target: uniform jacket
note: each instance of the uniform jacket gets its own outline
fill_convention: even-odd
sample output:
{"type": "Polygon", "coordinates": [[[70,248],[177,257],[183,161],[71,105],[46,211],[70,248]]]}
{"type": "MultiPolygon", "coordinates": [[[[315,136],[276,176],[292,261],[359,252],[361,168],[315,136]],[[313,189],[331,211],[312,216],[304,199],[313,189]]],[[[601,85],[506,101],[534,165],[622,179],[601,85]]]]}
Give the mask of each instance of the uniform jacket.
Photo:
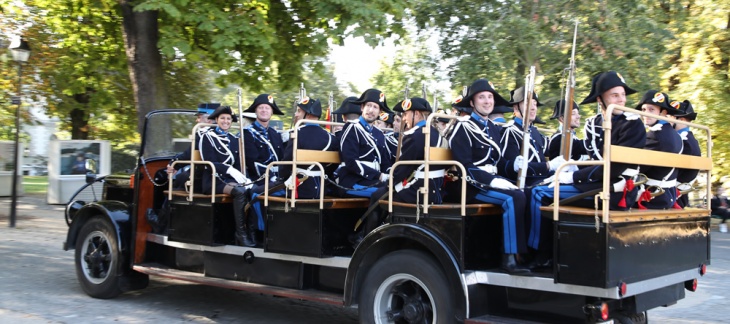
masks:
{"type": "MultiPolygon", "coordinates": [[[[514,161],[521,153],[523,141],[523,127],[521,118],[516,118],[505,125],[501,136],[503,158],[504,162],[500,170],[500,174],[514,181],[518,179],[518,171],[514,171],[514,161]]],[[[528,151],[528,167],[525,184],[529,186],[550,176],[554,173],[549,170],[549,166],[545,155],[547,144],[544,137],[535,126],[530,126],[530,147],[528,151]]]]}
{"type": "Polygon", "coordinates": [[[339,135],[339,143],[341,166],[337,172],[338,184],[346,188],[352,188],[356,184],[364,186],[370,186],[380,182],[380,177],[382,173],[388,173],[391,166],[390,159],[386,147],[385,138],[382,132],[377,128],[367,124],[361,116],[359,119],[348,121],[343,128],[339,135]]]}
{"type": "MultiPolygon", "coordinates": [[[[699,144],[697,140],[689,129],[688,127],[678,130],[679,135],[682,140],[683,144],[682,154],[690,155],[695,156],[701,156],[701,150],[699,144]]],[[[678,169],[678,174],[677,179],[678,183],[690,183],[695,180],[699,171],[695,169],[678,169]]]]}
{"type": "Polygon", "coordinates": [[[206,166],[203,175],[202,185],[203,193],[210,194],[212,190],[212,178],[216,173],[216,193],[221,193],[227,182],[236,182],[233,178],[227,174],[228,167],[233,167],[240,171],[241,169],[239,154],[239,139],[235,136],[216,127],[210,129],[206,132],[202,134],[199,140],[199,147],[202,160],[213,162],[215,170],[212,170],[206,166]]]}
{"type": "MultiPolygon", "coordinates": [[[[670,123],[658,120],[656,124],[648,128],[646,143],[645,148],[649,150],[673,153],[681,153],[683,149],[682,139],[670,123]]],[[[640,166],[640,170],[651,180],[668,181],[672,181],[677,179],[678,170],[674,168],[650,166],[640,166]]],[[[676,200],[676,185],[666,186],[662,186],[665,190],[664,194],[655,197],[645,204],[646,207],[652,209],[660,209],[671,208],[676,200]]]]}
{"type": "MultiPolygon", "coordinates": [[[[243,133],[245,148],[245,153],[247,176],[253,180],[259,179],[265,172],[267,165],[271,162],[280,160],[282,156],[283,142],[280,134],[270,127],[265,128],[257,121],[245,128],[243,133]]],[[[263,179],[256,182],[256,184],[263,184],[263,179]]]]}
{"type": "MultiPolygon", "coordinates": [[[[646,143],[646,131],[643,123],[636,114],[624,113],[624,114],[612,116],[612,126],[611,141],[612,145],[616,145],[637,148],[644,148],[646,143]]],[[[603,175],[603,165],[586,167],[573,173],[574,186],[583,191],[588,191],[602,187],[603,175]]],[[[628,173],[630,169],[636,171],[639,166],[634,164],[612,163],[610,172],[611,184],[624,182],[630,175],[623,175],[628,173]]],[[[632,206],[636,198],[636,191],[630,192],[626,195],[626,207],[617,206],[623,195],[623,187],[614,189],[621,189],[611,194],[610,205],[610,209],[625,209],[632,206]]],[[[595,139],[597,143],[600,140],[602,148],[603,139],[595,139]]]]}
{"type": "Polygon", "coordinates": [[[386,134],[384,134],[386,142],[386,149],[388,153],[390,159],[391,165],[396,161],[397,148],[398,142],[398,138],[399,134],[394,132],[390,132],[386,134]]]}
{"type": "MultiPolygon", "coordinates": [[[[316,150],[325,151],[337,151],[338,147],[334,136],[316,124],[304,124],[298,128],[298,149],[316,150]]],[[[299,184],[297,191],[298,198],[307,199],[319,197],[319,190],[322,183],[322,177],[314,176],[310,174],[309,178],[305,181],[299,184]]],[[[292,174],[290,166],[283,165],[279,167],[279,178],[289,181],[294,181],[289,179],[292,174]]],[[[282,161],[293,161],[293,141],[290,140],[284,151],[282,161]]],[[[297,168],[308,171],[319,172],[319,168],[314,165],[297,165],[297,168]]],[[[327,165],[323,165],[324,169],[327,174],[327,165]]]]}
{"type": "MultiPolygon", "coordinates": [[[[477,183],[470,183],[467,187],[467,201],[471,200],[477,195],[480,190],[489,190],[489,186],[491,182],[495,177],[500,177],[495,173],[491,173],[478,167],[488,166],[496,171],[502,163],[501,140],[501,127],[487,119],[483,119],[474,113],[472,115],[459,118],[453,129],[449,142],[453,158],[464,166],[468,176],[477,183]]],[[[453,193],[449,196],[455,196],[459,193],[453,193]]],[[[449,198],[450,201],[456,201],[452,198],[449,198]]]]}
{"type": "MultiPolygon", "coordinates": [[[[425,165],[415,165],[407,164],[397,166],[393,171],[393,183],[401,185],[403,189],[396,188],[395,191],[400,200],[409,203],[416,203],[418,199],[418,191],[424,184],[424,177],[414,176],[414,173],[423,172],[425,165]]],[[[425,127],[425,121],[420,121],[414,127],[403,134],[402,152],[399,161],[424,160],[425,138],[423,131],[423,127],[425,127]]],[[[442,204],[442,196],[441,189],[443,182],[443,176],[439,177],[435,177],[430,174],[429,193],[429,203],[442,204]]],[[[434,127],[430,125],[430,147],[440,147],[442,139],[438,130],[434,127]]],[[[450,166],[443,166],[431,165],[429,171],[442,171],[450,166]]]]}
{"type": "MultiPolygon", "coordinates": [[[[577,161],[590,159],[588,155],[584,144],[582,140],[576,137],[575,131],[573,129],[571,139],[572,143],[571,150],[571,155],[570,159],[576,160],[577,161]]],[[[546,154],[546,157],[552,160],[553,159],[563,154],[560,150],[562,139],[562,131],[558,130],[549,138],[548,142],[548,146],[546,154]]]]}
{"type": "Polygon", "coordinates": [[[603,115],[600,113],[587,119],[584,128],[584,135],[583,146],[585,151],[589,156],[591,160],[602,160],[603,148],[603,130],[602,126],[603,122],[603,115]]]}

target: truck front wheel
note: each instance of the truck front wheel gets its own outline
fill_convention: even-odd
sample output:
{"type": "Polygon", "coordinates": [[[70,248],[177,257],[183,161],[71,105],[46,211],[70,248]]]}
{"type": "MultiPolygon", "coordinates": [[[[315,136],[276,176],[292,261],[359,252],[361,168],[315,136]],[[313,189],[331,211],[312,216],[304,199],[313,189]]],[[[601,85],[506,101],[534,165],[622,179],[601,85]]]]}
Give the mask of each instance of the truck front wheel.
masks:
{"type": "Polygon", "coordinates": [[[369,271],[362,287],[359,303],[359,314],[361,323],[450,323],[456,321],[454,311],[454,299],[444,273],[441,268],[432,257],[425,253],[414,250],[407,250],[393,252],[381,258],[369,271]]]}
{"type": "Polygon", "coordinates": [[[76,242],[75,251],[75,264],[77,277],[84,291],[91,297],[106,299],[115,297],[121,293],[117,271],[119,260],[120,260],[117,239],[113,226],[106,220],[99,218],[93,218],[81,227],[79,236],[76,242]]]}

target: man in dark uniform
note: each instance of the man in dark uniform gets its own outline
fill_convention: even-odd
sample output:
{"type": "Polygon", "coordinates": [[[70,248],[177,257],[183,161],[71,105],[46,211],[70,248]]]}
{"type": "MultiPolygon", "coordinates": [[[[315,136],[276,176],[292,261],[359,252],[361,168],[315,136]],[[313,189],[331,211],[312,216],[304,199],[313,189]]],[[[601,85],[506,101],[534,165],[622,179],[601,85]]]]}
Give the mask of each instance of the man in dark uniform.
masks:
{"type": "MultiPolygon", "coordinates": [[[[423,98],[414,97],[414,98],[404,100],[394,107],[395,112],[404,112],[402,121],[406,130],[403,135],[402,151],[399,161],[418,161],[424,159],[424,149],[426,142],[423,132],[428,116],[432,111],[430,104],[423,98]]],[[[401,165],[393,171],[393,200],[413,204],[424,200],[418,190],[423,187],[425,175],[424,170],[425,165],[401,165]]],[[[441,188],[443,183],[444,171],[448,166],[435,166],[431,165],[429,173],[429,204],[442,204],[441,188]]],[[[367,216],[362,234],[366,235],[381,222],[382,211],[378,210],[367,216]]],[[[433,147],[440,147],[442,138],[436,128],[429,125],[431,131],[429,145],[433,147]]],[[[378,204],[378,199],[391,189],[387,187],[381,187],[371,195],[371,204],[378,204]]]]}
{"type": "MultiPolygon", "coordinates": [[[[294,179],[296,175],[292,175],[291,166],[280,166],[280,178],[286,181],[287,188],[294,189],[293,197],[304,199],[319,198],[321,185],[326,185],[322,182],[321,171],[314,165],[297,165],[297,175],[301,176],[303,175],[307,177],[306,181],[300,182],[294,179]]],[[[326,151],[337,151],[338,146],[334,136],[316,124],[310,124],[304,123],[297,129],[298,133],[297,138],[298,149],[326,151]]],[[[321,102],[305,97],[305,100],[301,100],[297,106],[297,110],[295,114],[295,122],[299,120],[317,120],[321,117],[322,111],[321,102]]],[[[289,141],[288,145],[285,147],[282,161],[292,161],[293,157],[293,141],[289,141]]]]}
{"type": "Polygon", "coordinates": [[[339,144],[341,165],[337,172],[339,185],[345,188],[341,195],[348,197],[370,197],[372,193],[388,179],[388,173],[391,165],[386,148],[385,138],[382,132],[372,125],[382,112],[390,112],[383,92],[376,89],[367,89],[354,103],[360,105],[362,114],[358,119],[348,121],[339,135],[339,144]]]}
{"type": "MultiPolygon", "coordinates": [[[[557,131],[549,138],[546,156],[552,160],[563,153],[560,151],[562,139],[562,131],[566,124],[564,117],[565,100],[560,100],[556,102],[553,113],[550,119],[558,119],[560,125],[557,131]]],[[[570,159],[577,160],[587,160],[591,158],[586,153],[585,147],[582,140],[576,137],[576,130],[580,125],[581,117],[579,107],[573,100],[571,119],[568,123],[570,129],[572,145],[571,146],[571,155],[570,159]]]]}
{"type": "MultiPolygon", "coordinates": [[[[619,110],[614,110],[611,116],[603,116],[609,104],[626,105],[626,96],[637,92],[629,87],[620,74],[614,71],[609,71],[597,75],[593,78],[591,92],[580,104],[585,104],[597,102],[602,110],[602,114],[598,115],[602,124],[604,118],[612,118],[611,144],[635,148],[644,148],[646,143],[646,134],[645,127],[638,115],[624,112],[619,110]]],[[[613,190],[610,194],[609,209],[614,210],[628,210],[636,201],[638,189],[632,183],[639,171],[637,164],[612,163],[610,173],[613,190]]],[[[587,167],[574,172],[562,172],[556,176],[561,184],[571,184],[581,192],[591,191],[602,187],[603,179],[603,165],[587,167]]],[[[593,141],[601,145],[589,150],[602,157],[603,152],[603,138],[597,138],[593,141]]],[[[567,198],[567,196],[562,196],[563,186],[561,186],[561,198],[567,198]]],[[[601,128],[599,133],[603,137],[603,129],[601,128]]]]}
{"type": "Polygon", "coordinates": [[[495,105],[508,105],[507,101],[500,96],[489,81],[485,79],[480,79],[475,81],[469,89],[466,97],[455,105],[462,107],[470,107],[474,110],[469,117],[463,117],[456,123],[449,139],[453,159],[461,163],[464,167],[467,174],[460,176],[469,178],[466,195],[466,201],[471,203],[476,202],[496,204],[502,207],[503,241],[503,255],[501,268],[509,273],[529,273],[528,269],[517,263],[517,253],[526,253],[524,221],[524,210],[526,202],[524,193],[507,179],[497,175],[498,164],[502,158],[500,140],[501,127],[493,123],[488,117],[495,105]]]}
{"type": "MultiPolygon", "coordinates": [[[[561,200],[586,192],[602,188],[603,182],[603,165],[586,167],[579,170],[566,168],[543,183],[550,182],[550,186],[539,186],[532,188],[530,196],[530,211],[531,223],[528,243],[530,247],[542,252],[537,255],[546,255],[546,251],[550,250],[552,243],[552,226],[548,224],[542,224],[543,220],[551,223],[551,219],[542,219],[540,209],[544,203],[548,203],[554,199],[553,182],[556,177],[561,184],[559,189],[561,200]]],[[[620,74],[614,71],[609,71],[597,75],[593,78],[591,92],[580,104],[598,102],[605,114],[607,105],[614,104],[625,106],[626,96],[637,92],[629,87],[620,74]]],[[[609,208],[613,210],[627,210],[636,202],[638,189],[633,184],[634,177],[638,174],[638,165],[632,165],[617,163],[612,163],[610,172],[613,190],[610,194],[609,208]]],[[[646,141],[646,131],[638,115],[625,113],[614,109],[613,115],[607,117],[612,118],[613,128],[611,139],[612,145],[617,145],[638,148],[644,148],[646,141]]],[[[593,143],[601,143],[600,149],[595,146],[595,154],[602,155],[603,138],[594,138],[593,143]]],[[[537,265],[550,265],[550,259],[538,259],[537,265]]],[[[602,123],[604,116],[600,114],[594,118],[602,123]]],[[[600,127],[600,135],[603,136],[603,129],[600,127]]]]}
{"type": "MultiPolygon", "coordinates": [[[[700,171],[696,169],[678,169],[677,181],[678,183],[678,197],[677,202],[679,206],[683,208],[689,206],[689,200],[687,194],[680,194],[680,192],[688,192],[700,171]]],[[[682,139],[683,143],[682,153],[688,155],[697,156],[701,156],[701,150],[698,142],[689,126],[675,122],[674,127],[682,139]]],[[[672,101],[669,105],[680,111],[673,115],[678,120],[689,122],[694,121],[697,115],[688,99],[682,102],[672,101]]]]}
{"type": "MultiPolygon", "coordinates": [[[[640,166],[640,171],[647,176],[646,191],[641,192],[637,204],[640,209],[668,209],[674,206],[677,198],[676,185],[678,170],[674,168],[651,166],[640,166]],[[650,190],[663,190],[663,194],[651,198],[650,190]]],[[[645,149],[673,153],[681,153],[683,148],[682,139],[672,125],[668,122],[649,117],[643,117],[644,123],[648,128],[645,149]]],[[[669,105],[669,98],[667,94],[654,90],[649,90],[644,95],[635,109],[662,116],[673,115],[680,111],[669,105]]],[[[678,204],[675,208],[680,208],[678,204]]]]}
{"type": "MultiPolygon", "coordinates": [[[[184,189],[186,183],[189,179],[190,171],[189,173],[190,165],[186,164],[177,164],[173,169],[172,163],[179,160],[186,161],[191,160],[191,150],[189,146],[182,152],[176,155],[169,163],[167,169],[167,173],[172,174],[173,188],[178,189],[184,189]]],[[[220,103],[202,103],[198,105],[196,116],[196,124],[203,123],[215,123],[215,121],[208,118],[220,105],[220,103]]],[[[193,144],[196,150],[199,149],[199,145],[200,135],[208,130],[206,127],[198,129],[198,132],[193,140],[193,144]]]]}
{"type": "Polygon", "coordinates": [[[213,170],[206,166],[203,176],[202,186],[204,194],[211,194],[213,187],[212,183],[215,177],[215,187],[216,193],[224,193],[229,194],[233,197],[236,245],[255,246],[250,235],[250,222],[245,221],[244,208],[247,202],[248,190],[253,184],[242,172],[239,154],[239,138],[229,133],[233,118],[233,114],[231,108],[227,106],[219,106],[209,118],[216,120],[217,127],[209,129],[201,135],[200,144],[201,160],[212,162],[214,166],[213,170]]]}
{"type": "MultiPolygon", "coordinates": [[[[276,104],[274,98],[268,94],[261,94],[255,98],[254,102],[243,112],[252,112],[256,114],[256,121],[251,125],[245,128],[243,133],[245,152],[245,161],[247,173],[250,178],[256,180],[256,184],[261,185],[265,179],[260,179],[265,173],[266,168],[269,163],[275,161],[279,161],[282,155],[283,143],[281,135],[275,130],[269,127],[269,122],[271,118],[272,114],[283,115],[283,114],[276,104]]],[[[277,176],[276,168],[272,168],[271,175],[277,176]]]]}
{"type": "Polygon", "coordinates": [[[519,171],[524,164],[523,156],[521,155],[523,143],[523,135],[524,129],[522,124],[526,122],[530,124],[529,129],[530,136],[527,160],[527,168],[525,185],[529,186],[540,182],[554,173],[553,171],[565,161],[561,156],[548,162],[544,154],[547,144],[544,137],[532,123],[533,123],[537,115],[537,107],[542,106],[538,99],[537,93],[533,91],[532,107],[528,107],[528,116],[522,118],[523,110],[526,103],[525,90],[523,86],[511,92],[511,101],[508,103],[513,106],[514,119],[504,126],[501,137],[502,147],[502,152],[504,163],[500,170],[500,174],[505,177],[514,181],[518,181],[519,171]]]}
{"type": "MultiPolygon", "coordinates": [[[[394,125],[397,115],[394,113],[388,113],[382,112],[379,117],[379,121],[382,123],[383,127],[378,127],[382,130],[384,128],[390,128],[394,131],[384,131],[385,140],[386,146],[386,150],[388,153],[391,165],[395,162],[396,158],[397,150],[398,138],[396,134],[399,129],[396,129],[394,125]]],[[[398,107],[397,104],[394,108],[398,107]]],[[[400,128],[400,121],[399,126],[400,128]]]]}

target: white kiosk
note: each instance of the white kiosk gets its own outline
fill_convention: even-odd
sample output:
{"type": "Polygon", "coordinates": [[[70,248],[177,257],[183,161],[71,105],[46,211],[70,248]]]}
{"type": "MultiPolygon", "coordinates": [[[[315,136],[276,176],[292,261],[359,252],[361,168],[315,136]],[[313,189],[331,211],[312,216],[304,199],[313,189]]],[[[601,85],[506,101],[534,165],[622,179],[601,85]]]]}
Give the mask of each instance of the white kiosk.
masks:
{"type": "MultiPolygon", "coordinates": [[[[50,146],[48,162],[48,181],[47,204],[66,204],[77,190],[86,184],[86,174],[91,173],[101,176],[111,174],[111,149],[108,141],[94,140],[55,140],[50,142],[50,146]]],[[[103,187],[101,182],[96,182],[94,188],[100,200],[103,187]]],[[[93,200],[92,195],[86,194],[90,197],[78,197],[75,198],[89,202],[93,200]]]]}
{"type": "Polygon", "coordinates": [[[18,170],[17,193],[19,195],[23,195],[24,193],[22,166],[23,142],[19,147],[18,161],[13,164],[14,148],[14,141],[0,141],[0,196],[12,196],[12,179],[15,166],[21,166],[18,170]]]}

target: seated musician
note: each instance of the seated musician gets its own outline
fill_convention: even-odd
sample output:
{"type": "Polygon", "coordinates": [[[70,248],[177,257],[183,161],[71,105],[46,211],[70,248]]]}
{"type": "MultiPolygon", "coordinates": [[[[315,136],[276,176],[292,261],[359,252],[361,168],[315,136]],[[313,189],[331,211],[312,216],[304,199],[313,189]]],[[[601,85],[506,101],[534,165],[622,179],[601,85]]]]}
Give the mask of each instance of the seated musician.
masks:
{"type": "MultiPolygon", "coordinates": [[[[552,202],[554,198],[553,181],[557,178],[560,184],[560,200],[578,195],[591,194],[585,197],[592,202],[593,195],[598,193],[603,185],[603,164],[579,169],[566,167],[559,173],[544,181],[549,186],[536,186],[531,189],[529,209],[531,222],[528,244],[542,253],[538,253],[538,259],[536,266],[550,265],[549,252],[552,242],[552,232],[551,219],[541,217],[540,207],[544,204],[552,202]],[[547,254],[546,259],[539,259],[547,254]]],[[[602,107],[602,114],[595,117],[593,122],[602,122],[605,117],[612,118],[611,144],[636,148],[643,148],[646,141],[646,131],[638,115],[626,113],[619,110],[613,110],[612,116],[605,116],[607,105],[614,104],[625,106],[626,96],[637,92],[629,87],[620,74],[614,71],[610,71],[596,75],[593,79],[590,94],[583,100],[581,104],[597,102],[602,107]]],[[[610,194],[609,206],[610,210],[627,210],[636,202],[638,190],[633,184],[634,179],[638,173],[638,166],[619,163],[611,163],[610,168],[611,182],[613,190],[610,194]]],[[[595,147],[593,152],[598,156],[603,156],[603,146],[595,147]]],[[[596,138],[588,141],[603,144],[603,138],[596,138]]],[[[594,131],[593,135],[599,134],[603,136],[603,130],[601,126],[600,132],[594,131]]]]}
{"type": "Polygon", "coordinates": [[[233,197],[233,203],[235,226],[235,240],[237,245],[252,246],[256,244],[252,241],[244,217],[244,210],[247,200],[247,192],[251,185],[251,181],[240,172],[241,166],[239,152],[239,139],[229,132],[234,116],[229,106],[220,106],[208,117],[215,120],[217,127],[209,129],[201,135],[200,144],[201,160],[213,162],[214,166],[213,171],[207,166],[203,175],[203,192],[211,195],[213,178],[215,176],[215,192],[229,194],[233,197]]]}
{"type": "MultiPolygon", "coordinates": [[[[185,189],[185,183],[189,180],[190,174],[189,170],[191,165],[181,164],[177,164],[173,169],[172,163],[179,160],[185,161],[193,159],[190,148],[189,146],[186,150],[176,155],[169,163],[167,167],[167,172],[172,174],[173,186],[174,189],[185,189]]],[[[202,103],[198,105],[196,116],[196,124],[205,123],[214,123],[214,120],[209,119],[209,115],[213,113],[216,108],[220,107],[220,103],[202,103]]],[[[199,128],[198,132],[193,140],[193,144],[197,151],[199,149],[199,145],[200,135],[205,132],[208,128],[199,128]]]]}
{"type": "MultiPolygon", "coordinates": [[[[426,126],[426,121],[432,110],[430,104],[423,98],[414,97],[414,98],[404,100],[394,108],[398,112],[403,112],[403,120],[405,130],[402,141],[402,149],[399,161],[417,161],[424,160],[424,149],[426,145],[433,147],[440,147],[442,139],[437,129],[431,125],[426,126]],[[426,143],[423,131],[424,127],[430,127],[430,137],[429,144],[426,143]]],[[[394,187],[391,193],[394,201],[404,202],[414,204],[424,201],[419,192],[423,185],[425,176],[424,171],[425,165],[413,165],[407,164],[398,166],[393,172],[393,181],[394,187]]],[[[441,190],[446,166],[431,165],[429,172],[429,204],[442,204],[441,190]]],[[[381,221],[382,210],[375,210],[370,215],[366,215],[364,230],[360,232],[359,239],[373,229],[378,226],[381,221]]],[[[378,204],[378,200],[390,191],[389,187],[381,187],[373,193],[372,197],[378,198],[372,200],[370,204],[378,204]]],[[[358,239],[355,244],[359,243],[358,239]]]]}
{"type": "MultiPolygon", "coordinates": [[[[646,191],[641,192],[637,204],[640,209],[666,209],[674,207],[677,198],[676,181],[678,172],[676,168],[650,166],[641,166],[640,171],[647,176],[646,191]],[[664,192],[652,198],[652,190],[658,190],[664,192]]],[[[668,122],[649,117],[643,117],[645,124],[648,128],[645,149],[673,153],[681,153],[683,149],[682,139],[672,125],[668,122]]],[[[681,111],[669,105],[669,97],[664,93],[654,90],[649,90],[644,95],[635,109],[662,116],[673,115],[681,111]]],[[[682,208],[676,204],[677,209],[682,208]]]]}
{"type": "Polygon", "coordinates": [[[561,155],[562,134],[564,127],[570,127],[569,131],[571,135],[571,140],[572,144],[570,149],[571,155],[570,159],[577,160],[586,160],[590,159],[586,152],[584,142],[576,136],[576,130],[579,126],[580,128],[581,118],[579,107],[574,100],[570,118],[570,120],[566,123],[564,119],[565,107],[565,99],[556,101],[553,114],[549,119],[557,119],[560,125],[557,131],[549,138],[546,156],[551,160],[561,155]]]}
{"type": "Polygon", "coordinates": [[[344,188],[340,195],[347,197],[369,197],[380,186],[385,186],[391,164],[387,152],[384,135],[380,130],[373,126],[374,121],[379,118],[381,112],[390,112],[383,92],[376,89],[368,89],[357,100],[351,102],[360,105],[362,115],[357,119],[348,121],[340,132],[339,137],[339,146],[341,165],[337,172],[339,185],[344,188]]]}
{"type": "Polygon", "coordinates": [[[463,117],[456,123],[449,139],[452,154],[454,159],[462,164],[466,170],[467,174],[462,176],[468,176],[470,180],[467,187],[466,200],[471,203],[475,202],[495,204],[503,208],[502,220],[503,226],[503,255],[501,268],[509,273],[529,273],[529,269],[517,263],[517,253],[527,253],[525,241],[524,218],[524,213],[526,202],[524,193],[508,180],[497,174],[497,165],[501,158],[500,127],[487,118],[496,104],[509,104],[494,89],[490,82],[484,79],[479,79],[472,84],[466,97],[455,105],[472,107],[473,113],[468,117],[463,117]]]}
{"type": "MultiPolygon", "coordinates": [[[[699,172],[697,169],[678,169],[677,181],[678,183],[678,197],[677,202],[679,206],[683,208],[689,206],[688,194],[680,194],[683,192],[689,192],[692,187],[692,182],[694,182],[699,172]]],[[[683,145],[682,154],[696,156],[701,156],[701,150],[698,142],[689,126],[675,122],[674,127],[682,139],[683,145]]],[[[669,105],[680,111],[674,114],[674,118],[681,121],[690,122],[696,119],[697,115],[688,99],[682,102],[674,101],[669,105]]]]}
{"type": "MultiPolygon", "coordinates": [[[[321,172],[316,165],[297,165],[297,173],[292,175],[291,166],[285,165],[279,166],[279,174],[282,179],[286,180],[285,184],[287,188],[294,189],[292,196],[301,199],[306,199],[319,198],[320,194],[320,186],[325,185],[321,176],[321,172]],[[307,178],[303,182],[293,179],[298,175],[301,179],[302,175],[307,178]]],[[[299,149],[326,151],[337,151],[338,146],[333,135],[328,132],[318,125],[305,123],[298,128],[297,143],[299,149]]],[[[319,120],[322,113],[321,101],[306,97],[298,103],[296,112],[294,116],[294,124],[300,120],[319,120]]],[[[293,141],[290,140],[283,153],[283,161],[293,161],[293,141]]]]}

